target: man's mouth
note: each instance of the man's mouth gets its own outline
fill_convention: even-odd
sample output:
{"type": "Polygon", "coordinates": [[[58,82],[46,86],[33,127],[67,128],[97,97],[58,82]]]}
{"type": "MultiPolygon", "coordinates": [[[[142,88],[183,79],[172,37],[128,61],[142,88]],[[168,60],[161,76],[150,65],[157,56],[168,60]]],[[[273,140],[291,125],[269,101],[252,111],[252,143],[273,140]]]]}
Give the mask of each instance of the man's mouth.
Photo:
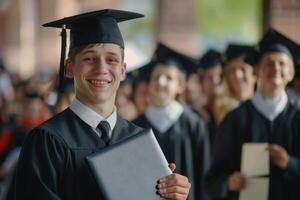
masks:
{"type": "Polygon", "coordinates": [[[87,80],[92,86],[97,87],[104,87],[110,84],[112,81],[105,79],[89,79],[87,80]]]}

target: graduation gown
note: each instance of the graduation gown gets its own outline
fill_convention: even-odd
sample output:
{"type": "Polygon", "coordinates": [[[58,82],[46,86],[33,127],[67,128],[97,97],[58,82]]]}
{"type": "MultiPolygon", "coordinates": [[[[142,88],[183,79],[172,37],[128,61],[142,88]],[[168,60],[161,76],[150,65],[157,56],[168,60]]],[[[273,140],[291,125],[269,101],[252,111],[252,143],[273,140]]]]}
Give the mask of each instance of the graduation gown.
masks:
{"type": "Polygon", "coordinates": [[[152,125],[144,114],[135,120],[133,122],[139,126],[146,128],[152,128],[155,135],[157,139],[168,162],[176,164],[176,168],[175,172],[187,176],[191,184],[191,187],[188,200],[202,200],[207,198],[203,190],[203,185],[204,175],[208,168],[210,161],[210,150],[207,130],[205,124],[196,114],[189,110],[190,109],[185,108],[183,112],[179,118],[166,132],[162,133],[160,132],[152,125]]]}
{"type": "Polygon", "coordinates": [[[300,199],[300,116],[300,112],[294,105],[289,102],[281,113],[272,121],[268,120],[266,117],[259,113],[250,100],[248,100],[240,105],[239,107],[228,114],[220,126],[217,133],[215,144],[215,151],[213,157],[212,165],[207,176],[207,182],[211,195],[216,199],[238,199],[238,193],[234,193],[228,192],[228,177],[235,171],[240,171],[241,155],[241,151],[243,143],[250,142],[264,142],[278,144],[286,149],[290,157],[287,169],[283,170],[276,167],[271,161],[270,168],[269,200],[293,200],[300,199]]]}
{"type": "MultiPolygon", "coordinates": [[[[84,158],[94,152],[105,147],[105,144],[89,125],[84,122],[68,108],[66,110],[47,121],[30,132],[23,145],[16,173],[9,194],[9,199],[53,200],[64,199],[72,200],[81,199],[102,199],[100,191],[85,162],[84,158]]],[[[110,144],[116,143],[141,131],[143,129],[123,119],[118,116],[116,124],[112,134],[110,144]]]]}

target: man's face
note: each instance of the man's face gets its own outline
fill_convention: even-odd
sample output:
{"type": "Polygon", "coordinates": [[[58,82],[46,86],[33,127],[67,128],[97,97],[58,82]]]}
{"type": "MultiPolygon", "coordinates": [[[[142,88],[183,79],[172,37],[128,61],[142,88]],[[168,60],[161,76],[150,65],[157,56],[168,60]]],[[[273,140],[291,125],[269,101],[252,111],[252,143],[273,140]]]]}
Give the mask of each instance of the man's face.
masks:
{"type": "Polygon", "coordinates": [[[279,88],[284,89],[288,83],[292,80],[294,74],[293,65],[291,58],[286,54],[281,52],[271,52],[263,55],[259,62],[257,66],[257,74],[259,86],[260,88],[270,90],[277,89],[279,88]]]}
{"type": "Polygon", "coordinates": [[[221,77],[222,69],[221,65],[218,64],[209,69],[201,72],[200,77],[201,77],[200,80],[203,92],[208,98],[210,98],[214,96],[218,93],[221,83],[221,77]]]}
{"type": "Polygon", "coordinates": [[[67,70],[74,76],[75,84],[76,97],[82,101],[83,103],[95,105],[96,104],[110,103],[114,103],[117,90],[119,86],[120,81],[124,79],[126,66],[122,58],[121,49],[118,45],[112,44],[100,44],[90,45],[75,56],[74,62],[70,61],[66,63],[67,70]]]}
{"type": "Polygon", "coordinates": [[[250,97],[253,93],[254,89],[255,79],[253,70],[252,66],[251,66],[244,62],[243,58],[238,58],[231,61],[225,66],[224,73],[225,78],[228,88],[230,92],[233,97],[238,99],[239,100],[244,100],[250,97]]]}
{"type": "Polygon", "coordinates": [[[183,83],[181,84],[180,72],[179,71],[175,66],[166,66],[159,64],[155,66],[155,67],[151,74],[149,86],[149,92],[151,103],[156,106],[165,106],[175,99],[177,95],[183,91],[183,83]]]}
{"type": "Polygon", "coordinates": [[[188,102],[193,103],[195,103],[201,99],[202,93],[202,89],[200,83],[198,74],[194,73],[190,75],[187,80],[186,91],[187,98],[188,102]]]}

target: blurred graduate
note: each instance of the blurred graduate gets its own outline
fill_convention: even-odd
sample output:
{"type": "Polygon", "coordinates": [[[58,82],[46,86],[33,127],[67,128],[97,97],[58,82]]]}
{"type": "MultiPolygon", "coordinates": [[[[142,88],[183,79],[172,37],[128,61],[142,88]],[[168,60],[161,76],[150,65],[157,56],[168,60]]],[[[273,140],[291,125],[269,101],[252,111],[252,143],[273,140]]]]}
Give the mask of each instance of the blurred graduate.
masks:
{"type": "Polygon", "coordinates": [[[288,98],[285,89],[287,85],[293,78],[295,71],[293,61],[293,57],[300,49],[299,45],[280,33],[273,29],[269,29],[257,46],[257,51],[247,58],[246,61],[255,66],[255,73],[257,77],[257,90],[252,98],[244,102],[238,107],[227,115],[221,124],[216,135],[215,148],[211,167],[208,173],[207,179],[208,187],[213,199],[226,199],[231,200],[238,199],[238,195],[240,191],[247,187],[247,179],[245,175],[240,172],[242,144],[247,143],[269,143],[267,150],[270,154],[270,162],[269,187],[268,200],[293,200],[300,199],[300,133],[300,112],[288,98]]]}
{"type": "Polygon", "coordinates": [[[153,56],[151,68],[148,73],[149,79],[149,84],[148,88],[150,101],[149,105],[146,109],[145,113],[132,122],[138,125],[147,128],[152,128],[157,139],[168,161],[177,164],[176,172],[180,173],[188,177],[192,185],[188,199],[191,200],[206,199],[207,197],[204,191],[204,176],[208,168],[210,161],[210,150],[207,129],[204,121],[196,114],[177,100],[178,95],[183,93],[185,89],[185,80],[189,73],[196,72],[197,66],[197,62],[193,59],[177,52],[171,49],[163,44],[159,43],[153,56]]]}

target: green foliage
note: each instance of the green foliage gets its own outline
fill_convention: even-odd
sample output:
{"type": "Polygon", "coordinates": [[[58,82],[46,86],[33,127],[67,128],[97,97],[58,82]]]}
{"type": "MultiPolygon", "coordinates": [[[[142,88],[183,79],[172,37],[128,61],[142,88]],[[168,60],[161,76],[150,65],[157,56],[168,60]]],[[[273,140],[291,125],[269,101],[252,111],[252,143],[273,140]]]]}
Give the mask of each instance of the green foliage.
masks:
{"type": "Polygon", "coordinates": [[[197,8],[198,24],[199,29],[202,33],[215,34],[213,35],[229,34],[233,32],[238,33],[242,35],[241,37],[257,37],[261,29],[262,17],[262,0],[195,0],[197,8]]]}

